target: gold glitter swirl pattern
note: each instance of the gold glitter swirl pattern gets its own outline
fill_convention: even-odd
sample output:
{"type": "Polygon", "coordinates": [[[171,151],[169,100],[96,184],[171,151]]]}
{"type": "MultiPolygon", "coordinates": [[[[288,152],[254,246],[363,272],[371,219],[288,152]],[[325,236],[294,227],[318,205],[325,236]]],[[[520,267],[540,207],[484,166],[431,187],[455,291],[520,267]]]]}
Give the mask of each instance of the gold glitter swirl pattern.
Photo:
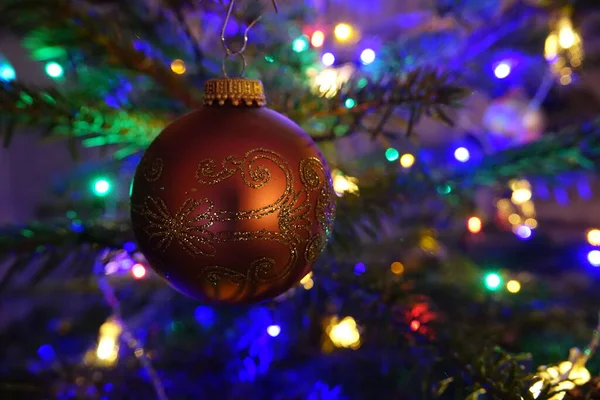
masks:
{"type": "MultiPolygon", "coordinates": [[[[201,160],[195,174],[197,182],[204,185],[216,185],[238,174],[248,187],[259,190],[272,181],[272,165],[282,171],[285,178],[285,184],[281,196],[266,206],[249,210],[224,210],[214,209],[214,203],[206,198],[198,200],[187,199],[175,213],[171,213],[163,200],[155,197],[148,197],[142,207],[132,207],[147,219],[145,230],[149,239],[157,249],[164,251],[175,241],[187,252],[193,256],[216,256],[216,244],[228,242],[263,241],[277,242],[287,248],[288,258],[284,265],[278,269],[276,259],[264,257],[253,260],[245,273],[223,266],[214,265],[203,267],[198,276],[216,287],[224,279],[245,291],[245,284],[252,286],[278,281],[288,276],[298,261],[301,249],[306,263],[313,263],[325,247],[333,225],[336,198],[330,177],[320,159],[315,157],[303,159],[298,166],[299,177],[304,188],[295,191],[294,175],[287,161],[278,153],[262,148],[247,151],[241,159],[231,156],[225,157],[219,165],[214,159],[201,160]],[[279,231],[230,231],[212,232],[207,229],[219,222],[259,219],[277,212],[279,231]],[[315,217],[324,234],[311,235],[315,217]]],[[[153,177],[162,172],[162,161],[154,160],[148,169],[153,177]]]]}
{"type": "Polygon", "coordinates": [[[213,205],[209,199],[203,199],[199,201],[190,199],[186,200],[175,214],[171,214],[163,199],[148,196],[141,211],[148,221],[145,231],[150,241],[159,249],[165,251],[171,245],[174,240],[178,242],[186,252],[194,256],[201,255],[214,256],[216,252],[214,245],[215,235],[206,229],[214,224],[212,211],[213,205]],[[195,216],[201,205],[205,205],[207,210],[195,216]]]}
{"type": "Polygon", "coordinates": [[[323,182],[317,171],[322,172],[325,176],[325,169],[319,159],[315,157],[310,157],[301,161],[300,166],[300,177],[302,182],[310,192],[316,190],[321,186],[323,182]]]}
{"type": "Polygon", "coordinates": [[[314,262],[324,249],[326,245],[326,237],[323,235],[314,235],[309,241],[305,249],[304,255],[306,262],[310,264],[314,262]]]}
{"type": "Polygon", "coordinates": [[[151,161],[148,157],[144,157],[140,164],[141,171],[145,179],[149,182],[154,182],[158,180],[162,174],[164,161],[160,158],[156,158],[151,161]]]}

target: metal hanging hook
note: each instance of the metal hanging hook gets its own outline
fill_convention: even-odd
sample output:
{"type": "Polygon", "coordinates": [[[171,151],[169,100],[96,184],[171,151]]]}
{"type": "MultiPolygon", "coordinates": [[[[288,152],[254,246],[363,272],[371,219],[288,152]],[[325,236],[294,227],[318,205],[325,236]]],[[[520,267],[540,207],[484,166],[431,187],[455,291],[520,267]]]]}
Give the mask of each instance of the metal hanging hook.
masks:
{"type": "MultiPolygon", "coordinates": [[[[235,0],[230,0],[227,13],[221,31],[221,42],[225,52],[225,56],[222,63],[222,70],[224,77],[228,77],[226,70],[225,63],[230,56],[237,56],[241,58],[242,64],[242,70],[240,74],[243,78],[247,66],[246,59],[243,53],[245,52],[249,40],[248,35],[249,31],[262,19],[263,15],[260,15],[245,28],[243,39],[243,43],[240,49],[236,50],[233,50],[228,47],[226,43],[226,29],[233,12],[233,9],[235,4],[235,0]]],[[[276,0],[271,0],[276,13],[278,13],[278,8],[276,0]]]]}

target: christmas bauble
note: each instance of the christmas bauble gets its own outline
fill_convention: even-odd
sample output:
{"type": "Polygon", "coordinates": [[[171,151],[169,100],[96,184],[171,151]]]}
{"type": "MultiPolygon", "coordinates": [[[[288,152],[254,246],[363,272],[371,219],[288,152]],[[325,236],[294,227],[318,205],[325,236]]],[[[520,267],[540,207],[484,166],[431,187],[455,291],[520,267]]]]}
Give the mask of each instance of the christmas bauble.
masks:
{"type": "Polygon", "coordinates": [[[529,106],[529,102],[520,91],[511,91],[505,96],[497,99],[492,102],[487,109],[483,117],[483,124],[489,131],[491,136],[490,140],[496,149],[500,150],[510,147],[522,145],[535,141],[540,138],[544,128],[544,115],[540,110],[529,106]]]}
{"type": "Polygon", "coordinates": [[[176,289],[196,299],[222,303],[251,303],[279,296],[300,281],[310,270],[312,264],[325,247],[333,225],[336,198],[326,162],[312,139],[296,124],[284,116],[265,107],[262,83],[252,80],[227,78],[208,81],[205,90],[205,107],[184,116],[171,124],[151,143],[136,171],[131,196],[133,230],[139,246],[152,268],[176,289]]]}

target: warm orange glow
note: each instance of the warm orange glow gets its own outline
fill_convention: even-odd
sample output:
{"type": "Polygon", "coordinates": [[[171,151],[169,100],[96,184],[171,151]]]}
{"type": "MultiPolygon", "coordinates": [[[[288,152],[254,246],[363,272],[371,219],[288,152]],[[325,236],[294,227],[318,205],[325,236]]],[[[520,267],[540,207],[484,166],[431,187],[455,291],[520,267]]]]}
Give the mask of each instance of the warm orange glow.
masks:
{"type": "Polygon", "coordinates": [[[312,34],[311,41],[311,45],[316,48],[321,48],[324,44],[325,38],[325,34],[321,31],[317,30],[312,34]]]}
{"type": "Polygon", "coordinates": [[[482,222],[480,218],[476,217],[472,217],[468,219],[467,227],[468,225],[468,230],[472,233],[478,233],[481,231],[482,227],[482,222]]]}

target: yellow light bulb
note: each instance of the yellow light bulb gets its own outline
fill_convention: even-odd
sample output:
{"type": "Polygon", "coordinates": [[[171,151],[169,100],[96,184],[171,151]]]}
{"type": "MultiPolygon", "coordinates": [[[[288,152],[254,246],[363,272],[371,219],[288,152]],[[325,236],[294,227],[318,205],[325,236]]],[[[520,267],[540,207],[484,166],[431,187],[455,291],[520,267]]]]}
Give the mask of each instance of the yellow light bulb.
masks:
{"type": "Polygon", "coordinates": [[[515,204],[522,204],[528,201],[532,198],[532,193],[530,189],[526,188],[520,188],[513,191],[511,200],[515,204]]]}
{"type": "Polygon", "coordinates": [[[575,44],[575,34],[572,28],[571,21],[567,18],[562,18],[559,23],[560,29],[559,27],[558,41],[559,45],[564,49],[568,49],[575,44]]]}
{"type": "Polygon", "coordinates": [[[513,225],[517,225],[521,223],[521,217],[517,214],[511,214],[510,216],[509,214],[508,221],[513,225]]]}
{"type": "Polygon", "coordinates": [[[117,359],[118,353],[118,347],[114,339],[110,337],[102,337],[99,341],[96,353],[98,359],[108,361],[113,361],[117,359]]]}
{"type": "Polygon", "coordinates": [[[333,317],[327,330],[327,331],[330,338],[334,345],[338,347],[357,349],[360,345],[360,334],[355,320],[351,317],[347,317],[340,321],[333,317]]]}
{"type": "Polygon", "coordinates": [[[592,229],[588,231],[587,236],[588,243],[594,246],[600,246],[600,230],[598,229],[592,229]]]}
{"type": "Polygon", "coordinates": [[[400,158],[400,165],[404,168],[409,168],[414,165],[415,161],[415,157],[411,154],[408,153],[403,155],[400,158]]]}
{"type": "Polygon", "coordinates": [[[509,292],[514,294],[519,292],[521,289],[521,285],[518,281],[514,280],[509,280],[506,285],[507,289],[509,292]]]}
{"type": "Polygon", "coordinates": [[[478,233],[481,231],[482,227],[482,222],[480,218],[476,217],[470,217],[467,224],[468,230],[472,233],[478,233]]]}
{"type": "Polygon", "coordinates": [[[186,68],[185,64],[182,60],[178,59],[175,59],[171,64],[171,70],[175,73],[179,75],[183,74],[186,72],[186,68]]]}
{"type": "Polygon", "coordinates": [[[334,190],[337,195],[341,197],[344,193],[348,193],[357,194],[359,191],[358,183],[358,179],[353,177],[345,176],[340,170],[336,170],[332,172],[333,178],[333,184],[334,190]]]}
{"type": "Polygon", "coordinates": [[[343,42],[348,40],[352,37],[353,33],[353,27],[346,23],[341,23],[335,26],[334,33],[336,39],[343,42]]]}
{"type": "Polygon", "coordinates": [[[533,229],[537,228],[538,224],[537,220],[533,218],[529,218],[524,221],[524,224],[532,229],[533,229]]]}

